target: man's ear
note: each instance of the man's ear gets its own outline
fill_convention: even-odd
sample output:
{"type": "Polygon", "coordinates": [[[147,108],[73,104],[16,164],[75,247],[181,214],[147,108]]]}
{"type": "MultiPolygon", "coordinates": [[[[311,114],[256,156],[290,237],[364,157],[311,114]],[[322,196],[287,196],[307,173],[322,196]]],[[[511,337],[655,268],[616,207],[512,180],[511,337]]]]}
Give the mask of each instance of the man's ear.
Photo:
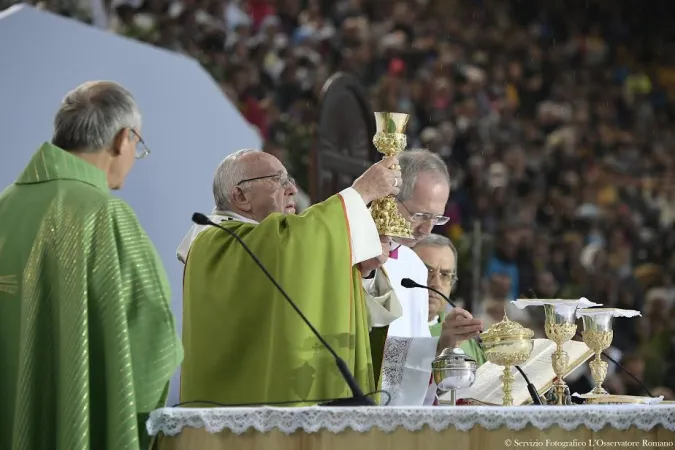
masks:
{"type": "Polygon", "coordinates": [[[129,128],[123,128],[116,134],[110,149],[111,153],[115,156],[119,156],[121,153],[123,145],[126,139],[131,139],[131,132],[129,128]]]}
{"type": "Polygon", "coordinates": [[[241,187],[235,187],[232,192],[232,203],[242,210],[247,211],[251,210],[251,204],[244,191],[241,187]]]}

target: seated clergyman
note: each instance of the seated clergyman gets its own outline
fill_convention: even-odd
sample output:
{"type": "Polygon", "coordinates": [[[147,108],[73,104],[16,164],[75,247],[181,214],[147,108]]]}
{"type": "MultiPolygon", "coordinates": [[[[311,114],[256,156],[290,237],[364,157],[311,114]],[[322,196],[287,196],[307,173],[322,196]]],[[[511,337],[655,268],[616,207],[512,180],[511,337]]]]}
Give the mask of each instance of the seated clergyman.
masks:
{"type": "MultiPolygon", "coordinates": [[[[413,249],[428,268],[428,277],[427,284],[449,297],[451,294],[457,280],[457,250],[449,238],[436,234],[432,234],[421,240],[413,249]]],[[[483,351],[475,339],[464,340],[461,333],[462,321],[474,318],[469,312],[458,307],[452,309],[447,320],[455,325],[458,331],[455,335],[458,341],[452,344],[461,343],[460,347],[472,358],[481,366],[486,360],[483,351]]],[[[433,291],[429,291],[429,324],[432,337],[441,335],[443,321],[446,320],[445,313],[446,302],[442,297],[433,291]]]]}

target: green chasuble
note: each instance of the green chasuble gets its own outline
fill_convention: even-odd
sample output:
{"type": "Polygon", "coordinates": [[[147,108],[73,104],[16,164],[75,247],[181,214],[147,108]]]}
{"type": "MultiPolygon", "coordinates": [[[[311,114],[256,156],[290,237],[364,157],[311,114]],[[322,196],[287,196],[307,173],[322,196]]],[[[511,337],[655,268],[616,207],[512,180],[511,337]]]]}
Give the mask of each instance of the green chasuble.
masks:
{"type": "MultiPolygon", "coordinates": [[[[207,401],[228,404],[304,401],[312,403],[317,400],[350,397],[351,393],[337,369],[333,358],[236,240],[222,230],[208,227],[198,235],[190,247],[185,270],[183,305],[183,339],[185,358],[181,371],[181,402],[207,401]]],[[[342,199],[337,195],[309,208],[301,215],[272,214],[257,225],[234,220],[224,221],[221,225],[235,232],[252,250],[316,328],[346,362],[365,394],[376,389],[371,354],[367,314],[360,272],[352,266],[349,227],[342,199]]]]}
{"type": "MultiPolygon", "coordinates": [[[[475,339],[471,339],[464,341],[460,344],[460,348],[470,357],[476,361],[478,368],[482,365],[487,361],[484,353],[482,349],[478,343],[475,339]]],[[[442,312],[438,322],[430,326],[430,331],[432,336],[436,337],[440,336],[442,329],[442,322],[444,319],[444,315],[442,312]]]]}
{"type": "Polygon", "coordinates": [[[43,144],[19,178],[0,195],[0,371],[0,450],[114,450],[147,448],[148,440],[144,422],[148,413],[164,403],[170,377],[180,364],[182,351],[169,304],[170,294],[165,272],[153,247],[129,206],[109,192],[105,173],[85,161],[50,144],[43,144]]]}

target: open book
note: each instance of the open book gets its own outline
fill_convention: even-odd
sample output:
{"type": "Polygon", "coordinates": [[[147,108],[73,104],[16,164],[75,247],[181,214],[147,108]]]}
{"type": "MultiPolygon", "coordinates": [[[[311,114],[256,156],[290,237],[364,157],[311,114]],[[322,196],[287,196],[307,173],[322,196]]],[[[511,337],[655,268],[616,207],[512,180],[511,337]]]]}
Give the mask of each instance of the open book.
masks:
{"type": "MultiPolygon", "coordinates": [[[[476,370],[476,381],[470,388],[457,390],[456,399],[464,399],[472,403],[479,403],[491,405],[502,405],[502,383],[499,378],[503,373],[504,368],[491,363],[487,362],[476,370]]],[[[551,356],[556,347],[555,343],[547,339],[535,339],[531,358],[520,366],[537,390],[541,397],[552,387],[556,375],[553,370],[551,356]]],[[[595,354],[585,343],[578,341],[569,341],[563,345],[563,349],[567,352],[570,362],[564,376],[568,375],[595,354]]],[[[520,405],[532,403],[525,380],[514,366],[510,369],[515,379],[512,384],[513,405],[520,405]]],[[[447,393],[439,399],[448,401],[451,395],[447,393]]]]}

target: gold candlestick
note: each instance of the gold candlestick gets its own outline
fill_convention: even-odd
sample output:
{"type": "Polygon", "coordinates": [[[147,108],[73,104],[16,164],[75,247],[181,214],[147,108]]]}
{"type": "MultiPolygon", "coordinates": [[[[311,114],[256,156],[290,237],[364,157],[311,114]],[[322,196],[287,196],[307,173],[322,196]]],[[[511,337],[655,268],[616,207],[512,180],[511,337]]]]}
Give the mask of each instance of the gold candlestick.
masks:
{"type": "Polygon", "coordinates": [[[511,372],[511,367],[521,364],[529,359],[534,345],[533,339],[534,332],[516,322],[511,322],[505,314],[502,321],[492,326],[486,331],[481,334],[482,344],[486,359],[492,363],[504,367],[503,374],[500,378],[503,384],[503,406],[513,406],[512,385],[514,378],[511,372]]]}
{"type": "Polygon", "coordinates": [[[595,358],[589,362],[591,373],[595,386],[589,393],[596,395],[608,395],[608,393],[602,386],[607,374],[608,363],[601,359],[601,353],[611,345],[613,338],[613,309],[602,308],[581,309],[578,312],[582,319],[584,330],[582,333],[583,340],[589,348],[595,352],[595,358]],[[594,315],[585,315],[586,312],[592,312],[594,315]]]}
{"type": "Polygon", "coordinates": [[[545,304],[545,332],[547,337],[556,344],[556,349],[552,355],[552,366],[556,376],[556,380],[554,384],[558,405],[564,405],[565,394],[567,387],[563,379],[569,363],[569,357],[562,347],[564,343],[570,341],[577,331],[576,315],[576,307],[559,307],[553,304],[545,304]]]}
{"type": "MultiPolygon", "coordinates": [[[[375,115],[377,131],[373,138],[373,143],[379,152],[387,157],[397,155],[404,151],[407,144],[405,132],[410,116],[402,113],[376,112],[375,115]]],[[[410,224],[399,212],[393,195],[372,201],[370,211],[380,235],[409,239],[413,238],[412,231],[410,224]]],[[[391,168],[400,169],[400,165],[391,168]]]]}

